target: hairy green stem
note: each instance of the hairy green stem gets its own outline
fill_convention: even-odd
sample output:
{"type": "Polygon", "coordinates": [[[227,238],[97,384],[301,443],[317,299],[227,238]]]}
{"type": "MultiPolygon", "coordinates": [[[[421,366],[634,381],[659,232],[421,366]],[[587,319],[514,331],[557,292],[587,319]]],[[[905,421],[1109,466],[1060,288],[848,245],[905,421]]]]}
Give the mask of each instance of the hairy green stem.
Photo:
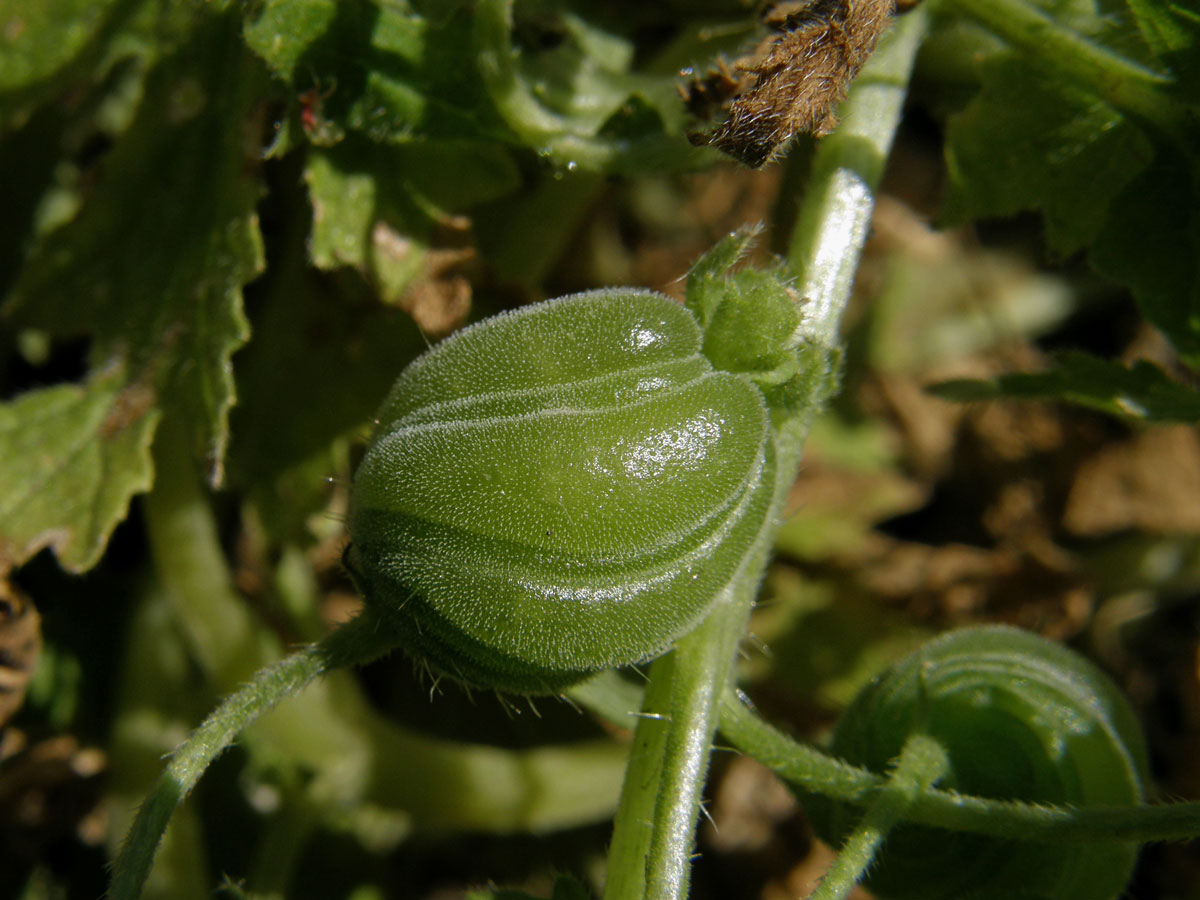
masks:
{"type": "MultiPolygon", "coordinates": [[[[635,730],[633,752],[622,791],[609,858],[605,900],[676,900],[687,896],[695,831],[721,697],[730,681],[737,644],[743,635],[770,542],[760,544],[743,563],[713,611],[697,629],[678,642],[674,650],[651,666],[650,681],[635,730]]],[[[789,479],[777,478],[773,514],[779,515],[789,479]]],[[[571,694],[587,703],[586,690],[571,694]]]]}
{"type": "MultiPolygon", "coordinates": [[[[1061,807],[991,799],[933,788],[923,794],[904,815],[906,822],[1009,839],[1033,839],[1065,843],[1110,840],[1145,842],[1191,839],[1200,834],[1200,801],[1133,807],[1061,807]]],[[[831,756],[810,745],[797,742],[757,716],[737,689],[728,688],[720,700],[719,732],[732,746],[770,768],[782,779],[808,794],[815,794],[866,808],[886,782],[883,776],[831,756]]],[[[626,727],[640,700],[640,691],[613,672],[605,672],[568,691],[572,699],[611,723],[626,727]]]]}
{"type": "Polygon", "coordinates": [[[813,167],[789,245],[788,260],[798,276],[797,290],[806,302],[799,336],[826,346],[836,346],[841,317],[850,296],[861,252],[869,229],[874,198],[900,118],[915,57],[928,23],[926,14],[921,7],[899,18],[857,78],[840,112],[842,120],[837,129],[821,141],[814,158],[813,167]]]}
{"type": "Polygon", "coordinates": [[[964,15],[980,23],[1012,46],[1024,52],[1031,63],[1048,74],[1088,91],[1117,109],[1137,119],[1151,123],[1169,135],[1179,135],[1181,104],[1169,94],[1175,82],[1114,52],[1052,18],[1028,0],[934,0],[937,11],[964,15]]]}
{"type": "MultiPolygon", "coordinates": [[[[720,697],[729,683],[734,651],[742,636],[799,458],[807,423],[816,410],[807,410],[778,432],[778,474],[768,526],[712,614],[697,630],[680,641],[669,659],[656,663],[651,672],[653,685],[635,732],[635,752],[623,791],[610,852],[606,900],[677,900],[687,894],[693,841],[720,697]],[[669,678],[669,690],[656,682],[669,678]]],[[[813,184],[800,212],[790,254],[807,300],[802,338],[833,353],[841,313],[849,299],[854,271],[869,224],[873,197],[895,129],[925,18],[920,11],[903,20],[864,69],[843,109],[843,125],[819,150],[813,184]]]]}
{"type": "MultiPolygon", "coordinates": [[[[924,793],[905,814],[904,819],[913,823],[1012,839],[1072,842],[1114,840],[1143,842],[1186,839],[1200,834],[1200,802],[1132,807],[1064,807],[988,799],[934,788],[924,793]]],[[[810,746],[796,742],[756,716],[736,693],[730,690],[721,701],[720,732],[738,749],[761,762],[786,781],[808,793],[817,794],[859,806],[867,806],[885,782],[880,775],[829,756],[810,746]]]]}
{"type": "Polygon", "coordinates": [[[250,612],[235,589],[218,535],[208,495],[202,486],[185,423],[176,411],[168,411],[160,426],[154,446],[155,487],[144,499],[144,519],[156,576],[188,642],[189,651],[219,695],[238,686],[272,658],[263,644],[250,612]]]}
{"type": "Polygon", "coordinates": [[[717,719],[718,701],[731,675],[736,647],[745,629],[758,581],[758,571],[743,568],[718,606],[699,628],[677,643],[667,716],[669,724],[655,804],[654,825],[646,867],[646,899],[657,900],[687,897],[694,837],[717,719]]]}
{"type": "Polygon", "coordinates": [[[843,900],[863,877],[889,832],[900,822],[905,814],[920,797],[948,771],[950,761],[938,741],[918,732],[907,739],[893,770],[868,807],[861,821],[843,845],[837,857],[809,900],[843,900]]]}
{"type": "MultiPolygon", "coordinates": [[[[668,731],[670,699],[674,683],[675,655],[667,654],[655,661],[649,669],[649,683],[643,697],[635,688],[631,694],[612,693],[608,699],[615,704],[616,724],[626,727],[636,724],[631,752],[622,787],[612,842],[610,846],[604,896],[605,900],[644,896],[647,871],[645,864],[650,852],[656,803],[668,731]]],[[[605,685],[620,687],[622,683],[596,677],[569,692],[573,698],[587,706],[598,699],[589,695],[590,690],[606,690],[605,685]]]]}
{"type": "MultiPolygon", "coordinates": [[[[207,696],[194,690],[194,663],[171,607],[162,599],[163,589],[157,581],[150,580],[138,601],[126,633],[114,720],[109,739],[109,766],[106,776],[109,795],[112,842],[109,849],[115,854],[136,813],[138,804],[161,773],[163,758],[211,704],[207,696]]],[[[145,887],[144,896],[156,900],[211,900],[208,855],[197,811],[184,808],[174,817],[157,854],[155,867],[145,887]]]]}
{"type": "Polygon", "coordinates": [[[139,895],[163,832],[175,808],[191,791],[209,764],[229,746],[238,733],[281,700],[297,692],[319,675],[334,668],[366,662],[390,651],[395,640],[372,616],[361,616],[331,634],[321,642],[301,650],[263,670],[248,684],[226,698],[195,732],[172,755],[167,767],[139,811],[115,864],[110,896],[115,900],[133,900],[139,895]]]}

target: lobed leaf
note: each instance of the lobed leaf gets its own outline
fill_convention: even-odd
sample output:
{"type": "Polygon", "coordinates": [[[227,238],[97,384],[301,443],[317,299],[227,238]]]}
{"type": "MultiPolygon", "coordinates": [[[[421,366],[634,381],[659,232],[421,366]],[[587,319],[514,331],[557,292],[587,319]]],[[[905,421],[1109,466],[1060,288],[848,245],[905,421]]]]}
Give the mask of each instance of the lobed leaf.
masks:
{"type": "Polygon", "coordinates": [[[98,561],[114,528],[125,517],[131,497],[149,488],[154,474],[149,449],[160,417],[153,388],[125,378],[125,373],[116,368],[96,376],[85,385],[62,385],[29,392],[0,407],[0,571],[22,564],[43,547],[53,547],[61,565],[73,572],[86,571],[98,561]]]}
{"type": "Polygon", "coordinates": [[[1054,82],[1013,54],[1004,54],[983,66],[981,90],[974,100],[949,122],[947,150],[951,189],[945,213],[956,222],[986,216],[1010,215],[1035,208],[1044,215],[1047,242],[1055,254],[1067,255],[1093,242],[1116,195],[1139,173],[1154,152],[1147,137],[1124,121],[1120,114],[1084,90],[1054,82]]]}
{"type": "Polygon", "coordinates": [[[557,16],[552,27],[559,38],[549,48],[515,51],[512,0],[483,0],[477,5],[473,34],[478,72],[495,107],[519,140],[559,166],[606,172],[638,172],[694,168],[712,157],[683,140],[684,111],[676,96],[673,77],[648,75],[632,72],[633,53],[626,41],[566,12],[557,16]]]}
{"type": "Polygon", "coordinates": [[[456,140],[416,141],[400,145],[379,145],[354,136],[330,148],[315,150],[309,155],[306,177],[313,207],[312,260],[317,267],[327,270],[349,265],[362,271],[391,302],[425,269],[425,255],[435,229],[454,212],[508,195],[521,183],[509,152],[495,145],[456,140]]]}
{"type": "Polygon", "coordinates": [[[197,455],[205,457],[213,484],[221,482],[229,410],[234,400],[230,357],[248,338],[248,325],[242,309],[241,287],[261,270],[262,250],[254,209],[260,188],[246,162],[246,132],[262,75],[241,50],[233,16],[197,11],[193,39],[158,65],[150,77],[136,118],[105,159],[99,180],[75,218],[44,239],[21,272],[5,310],[8,315],[56,336],[90,336],[94,368],[116,361],[153,385],[164,400],[182,408],[192,428],[197,455]]]}
{"type": "Polygon", "coordinates": [[[75,57],[97,33],[118,3],[114,0],[95,2],[91,0],[47,0],[34,4],[12,0],[3,0],[0,4],[0,21],[3,25],[5,51],[0,57],[0,92],[29,86],[48,77],[75,57]]]}
{"type": "Polygon", "coordinates": [[[1200,163],[1190,162],[1168,147],[1160,147],[1154,159],[1117,195],[1091,248],[1091,263],[1098,271],[1130,287],[1144,316],[1167,335],[1183,359],[1194,368],[1200,368],[1200,163]]]}
{"type": "Polygon", "coordinates": [[[966,401],[989,399],[1000,397],[1053,400],[1076,404],[1124,418],[1153,422],[1200,422],[1200,392],[1169,378],[1161,369],[1142,360],[1129,367],[1082,353],[1069,353],[1061,356],[1055,369],[1042,373],[1009,374],[988,380],[959,380],[944,382],[934,387],[934,392],[948,399],[966,401]]]}
{"type": "MultiPolygon", "coordinates": [[[[1133,0],[1130,18],[1105,16],[1085,2],[1051,10],[1033,3],[1009,2],[1004,9],[1021,9],[1025,20],[1008,35],[1014,45],[985,54],[979,70],[981,89],[948,126],[947,153],[952,184],[947,211],[952,220],[1004,215],[1032,209],[1044,214],[1049,247],[1060,255],[1087,248],[1094,268],[1130,287],[1147,319],[1165,332],[1188,362],[1200,363],[1200,237],[1200,155],[1196,152],[1200,106],[1195,89],[1195,48],[1200,45],[1200,18],[1169,0],[1133,0]],[[1053,54],[1078,55],[1060,66],[1053,54]]],[[[962,7],[971,16],[992,16],[988,24],[1002,33],[1003,15],[979,12],[974,2],[963,0],[962,7]]]]}

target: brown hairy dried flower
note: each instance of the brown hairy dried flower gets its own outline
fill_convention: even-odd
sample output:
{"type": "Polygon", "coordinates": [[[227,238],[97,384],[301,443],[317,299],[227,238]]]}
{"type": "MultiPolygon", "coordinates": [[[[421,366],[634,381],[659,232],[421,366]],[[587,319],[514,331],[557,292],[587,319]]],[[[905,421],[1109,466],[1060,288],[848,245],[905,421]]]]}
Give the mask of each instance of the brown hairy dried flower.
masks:
{"type": "Polygon", "coordinates": [[[851,81],[873,51],[894,10],[894,0],[780,0],[767,8],[762,19],[770,32],[754,52],[733,64],[732,70],[720,63],[717,71],[695,81],[684,90],[684,99],[692,113],[703,116],[719,105],[726,105],[727,117],[711,134],[693,136],[694,142],[713,145],[751,167],[764,165],[793,135],[803,132],[820,136],[828,133],[838,124],[835,110],[851,81]]]}

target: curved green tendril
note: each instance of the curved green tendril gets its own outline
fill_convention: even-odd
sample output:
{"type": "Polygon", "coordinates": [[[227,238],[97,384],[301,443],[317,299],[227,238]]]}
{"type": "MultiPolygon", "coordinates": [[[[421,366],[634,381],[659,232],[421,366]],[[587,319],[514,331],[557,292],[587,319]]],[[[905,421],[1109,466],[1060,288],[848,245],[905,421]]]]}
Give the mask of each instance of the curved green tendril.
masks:
{"type": "MultiPolygon", "coordinates": [[[[1059,842],[1114,840],[1148,842],[1190,839],[1200,834],[1200,801],[1123,807],[1041,805],[984,798],[931,787],[902,815],[906,822],[1005,838],[1032,839],[1059,842]]],[[[887,781],[883,776],[828,755],[817,748],[794,740],[757,716],[740,692],[730,687],[721,698],[719,732],[733,748],[769,767],[783,780],[808,793],[817,794],[866,808],[887,781]]],[[[641,704],[641,690],[614,672],[602,673],[568,691],[570,698],[616,726],[629,727],[641,704]]]]}
{"type": "Polygon", "coordinates": [[[172,755],[166,768],[145,800],[115,861],[109,896],[114,900],[134,900],[140,895],[157,849],[175,808],[187,797],[211,762],[231,745],[236,735],[283,699],[294,694],[323,673],[344,666],[362,664],[387,653],[394,645],[394,638],[373,616],[361,615],[316,644],[307,647],[260,671],[251,682],[229,696],[172,755]]]}
{"type": "MultiPolygon", "coordinates": [[[[1125,807],[1036,805],[1017,801],[994,800],[935,788],[924,793],[903,816],[907,822],[1010,839],[1074,842],[1117,840],[1145,842],[1185,839],[1200,835],[1200,802],[1125,807]]],[[[815,748],[795,741],[756,716],[734,691],[730,691],[722,698],[720,731],[739,750],[757,759],[786,781],[806,791],[861,806],[868,806],[885,782],[883,776],[828,756],[815,748]]]]}

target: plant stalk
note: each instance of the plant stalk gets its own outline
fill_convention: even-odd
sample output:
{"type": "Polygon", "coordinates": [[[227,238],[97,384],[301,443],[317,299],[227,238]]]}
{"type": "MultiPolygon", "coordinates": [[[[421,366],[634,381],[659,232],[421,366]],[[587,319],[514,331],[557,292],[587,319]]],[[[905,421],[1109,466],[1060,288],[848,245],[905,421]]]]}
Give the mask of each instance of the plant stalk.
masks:
{"type": "Polygon", "coordinates": [[[110,897],[114,900],[136,900],[147,876],[160,839],[175,808],[190,793],[209,764],[227,748],[241,731],[282,700],[296,693],[318,676],[332,669],[367,662],[390,651],[395,642],[372,615],[360,615],[357,619],[339,628],[322,641],[297,652],[264,669],[249,683],[226,698],[195,732],[173,753],[167,766],[141,808],[115,862],[110,897]]]}
{"type": "MultiPolygon", "coordinates": [[[[625,826],[615,828],[610,849],[604,900],[644,896],[647,873],[644,861],[649,857],[655,811],[669,725],[670,698],[674,683],[675,655],[667,654],[655,661],[649,671],[649,683],[644,695],[633,698],[616,695],[612,697],[624,714],[618,716],[616,723],[624,727],[630,723],[625,716],[637,716],[633,744],[623,782],[616,820],[625,826]]],[[[571,696],[587,705],[589,699],[572,688],[571,696]]],[[[588,684],[600,684],[595,677],[588,684]]]]}
{"type": "MultiPolygon", "coordinates": [[[[744,634],[746,623],[782,514],[810,419],[817,410],[809,409],[777,434],[778,462],[770,522],[706,622],[678,643],[670,658],[655,664],[651,671],[652,686],[635,732],[635,748],[618,812],[609,859],[606,900],[682,900],[687,893],[694,836],[717,716],[718,702],[729,683],[736,646],[744,634]],[[655,682],[669,678],[669,687],[655,682]]],[[[843,109],[843,124],[818,150],[814,179],[798,217],[790,258],[807,301],[801,337],[833,354],[842,312],[849,300],[855,270],[869,226],[874,195],[899,118],[909,76],[926,19],[920,10],[900,20],[858,78],[843,109]]]]}
{"type": "Polygon", "coordinates": [[[870,226],[875,192],[880,182],[900,118],[916,54],[927,27],[928,15],[921,6],[897,19],[855,81],[840,111],[841,122],[833,133],[822,139],[815,153],[811,177],[808,181],[789,245],[788,260],[798,277],[797,290],[806,301],[799,336],[827,347],[837,346],[841,317],[850,297],[860,257],[870,226]]]}
{"type": "MultiPolygon", "coordinates": [[[[1141,843],[1193,839],[1200,831],[1200,801],[1125,807],[1066,807],[991,799],[931,787],[902,817],[910,823],[1003,838],[1059,842],[1132,841],[1141,843]]],[[[737,689],[728,687],[721,698],[719,732],[733,747],[774,771],[781,779],[808,794],[816,794],[866,809],[886,781],[883,776],[826,754],[815,747],[794,740],[757,716],[737,689]]],[[[603,672],[568,692],[573,700],[615,725],[627,725],[630,711],[637,707],[639,691],[612,672],[603,672]]]]}
{"type": "MultiPolygon", "coordinates": [[[[655,900],[687,897],[694,839],[713,738],[716,728],[719,696],[730,679],[736,647],[744,632],[758,582],[758,572],[743,569],[726,595],[701,626],[677,643],[667,717],[668,726],[654,810],[654,821],[646,867],[646,897],[655,900]]],[[[656,726],[652,719],[638,725],[656,726]]]]}
{"type": "Polygon", "coordinates": [[[882,786],[857,827],[844,843],[839,853],[810,900],[844,900],[866,872],[890,831],[901,821],[904,815],[920,797],[948,771],[949,761],[942,746],[929,736],[918,733],[908,738],[886,783],[882,786]]]}
{"type": "MultiPolygon", "coordinates": [[[[1142,842],[1189,839],[1200,833],[1200,801],[1132,807],[1063,807],[992,799],[932,788],[921,795],[903,815],[907,822],[1010,839],[1063,842],[1130,841],[1142,842]]],[[[740,751],[758,760],[786,781],[805,791],[866,808],[885,781],[880,775],[829,756],[814,747],[796,742],[756,716],[733,691],[727,691],[721,704],[720,731],[740,751]]]]}

